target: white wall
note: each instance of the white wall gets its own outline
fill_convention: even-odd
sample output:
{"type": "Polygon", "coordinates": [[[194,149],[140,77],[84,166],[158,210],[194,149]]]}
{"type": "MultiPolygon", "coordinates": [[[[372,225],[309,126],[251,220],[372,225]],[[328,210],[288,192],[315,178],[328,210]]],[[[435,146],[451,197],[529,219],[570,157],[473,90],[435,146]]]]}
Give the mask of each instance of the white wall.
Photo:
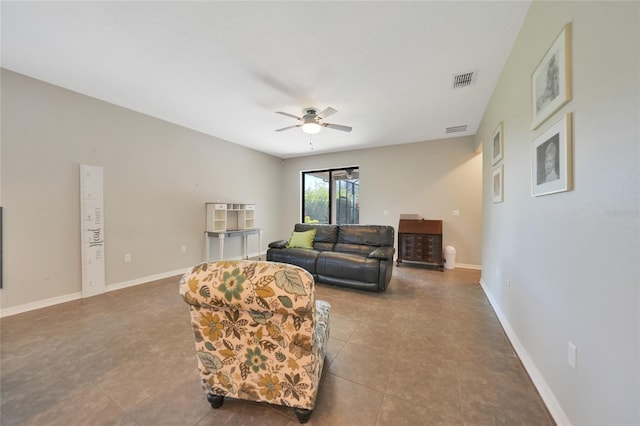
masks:
{"type": "Polygon", "coordinates": [[[482,181],[481,177],[482,155],[473,151],[473,137],[460,137],[448,139],[296,158],[285,160],[283,186],[282,238],[288,238],[294,224],[301,221],[301,171],[356,165],[360,167],[360,224],[392,225],[397,230],[400,213],[414,213],[428,219],[444,219],[443,239],[445,245],[453,245],[457,251],[457,263],[479,266],[481,259],[482,218],[481,205],[482,181]],[[461,211],[459,217],[451,216],[454,209],[461,211]],[[390,214],[384,215],[386,209],[390,214]]]}
{"type": "MultiPolygon", "coordinates": [[[[282,167],[280,159],[245,148],[2,69],[2,202],[4,209],[4,287],[0,292],[0,303],[3,311],[47,300],[62,300],[81,291],[79,164],[104,166],[106,280],[108,287],[184,269],[204,260],[204,243],[205,201],[256,202],[256,225],[264,229],[263,249],[268,241],[281,236],[275,226],[280,220],[277,186],[281,183],[282,167]],[[133,262],[124,263],[124,253],[131,253],[133,262]],[[187,245],[187,253],[181,253],[181,245],[187,245]]],[[[241,239],[227,239],[224,257],[241,257],[241,239]]],[[[249,237],[249,253],[258,251],[257,239],[249,237]]],[[[218,249],[215,243],[212,259],[217,259],[218,249]]]]}
{"type": "Polygon", "coordinates": [[[482,284],[558,423],[582,425],[640,425],[640,294],[640,217],[639,54],[640,2],[550,2],[536,1],[532,5],[476,136],[476,142],[489,141],[497,123],[504,121],[505,144],[504,149],[504,203],[491,203],[491,153],[486,154],[483,162],[484,190],[483,205],[482,284]],[[538,129],[531,131],[530,84],[531,74],[564,25],[572,21],[572,61],[573,99],[538,129]],[[531,197],[531,144],[534,139],[562,117],[565,112],[573,112],[574,191],[538,197],[531,197]],[[577,368],[572,371],[567,362],[568,340],[577,346],[577,368]]]}

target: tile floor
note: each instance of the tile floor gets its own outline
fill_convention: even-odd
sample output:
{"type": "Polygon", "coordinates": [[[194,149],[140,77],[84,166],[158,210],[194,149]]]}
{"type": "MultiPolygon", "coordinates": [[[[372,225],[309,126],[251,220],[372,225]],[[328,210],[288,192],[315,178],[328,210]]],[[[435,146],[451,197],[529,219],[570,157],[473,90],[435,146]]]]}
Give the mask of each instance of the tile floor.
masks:
{"type": "MultiPolygon", "coordinates": [[[[441,272],[405,265],[395,268],[390,288],[381,295],[318,284],[316,297],[332,303],[330,340],[324,374],[310,425],[550,425],[554,423],[513,350],[478,283],[480,271],[458,269],[441,272]]],[[[177,276],[93,297],[0,319],[0,339],[0,423],[4,425],[297,425],[292,409],[227,399],[221,409],[212,410],[200,388],[187,305],[178,297],[177,276]]]]}

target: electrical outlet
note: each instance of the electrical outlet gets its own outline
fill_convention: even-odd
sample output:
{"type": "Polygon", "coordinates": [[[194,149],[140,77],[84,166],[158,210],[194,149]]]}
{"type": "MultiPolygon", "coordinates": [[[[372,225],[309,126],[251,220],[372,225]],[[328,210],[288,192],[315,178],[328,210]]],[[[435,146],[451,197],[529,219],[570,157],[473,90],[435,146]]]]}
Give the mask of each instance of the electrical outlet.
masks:
{"type": "Polygon", "coordinates": [[[460,215],[460,210],[456,210],[458,209],[452,211],[452,216],[457,217],[461,216],[460,215]]]}
{"type": "Polygon", "coordinates": [[[506,287],[509,288],[511,287],[511,280],[507,279],[506,282],[506,287]]]}
{"type": "Polygon", "coordinates": [[[389,214],[389,210],[384,210],[383,213],[384,216],[388,216],[389,214]]]}
{"type": "Polygon", "coordinates": [[[575,345],[570,341],[568,341],[568,345],[567,360],[570,367],[575,370],[576,369],[577,359],[577,349],[575,345]]]}
{"type": "Polygon", "coordinates": [[[124,262],[131,262],[132,260],[132,255],[130,253],[126,253],[124,256],[124,262]]]}
{"type": "Polygon", "coordinates": [[[184,244],[181,248],[181,252],[184,253],[186,253],[187,249],[187,246],[185,245],[184,244]]]}

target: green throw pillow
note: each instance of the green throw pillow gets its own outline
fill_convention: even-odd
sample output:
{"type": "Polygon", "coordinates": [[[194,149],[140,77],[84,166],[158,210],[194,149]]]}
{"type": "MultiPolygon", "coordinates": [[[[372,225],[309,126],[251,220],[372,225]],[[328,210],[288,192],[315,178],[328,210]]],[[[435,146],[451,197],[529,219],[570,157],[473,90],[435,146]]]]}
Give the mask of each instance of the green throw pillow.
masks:
{"type": "Polygon", "coordinates": [[[292,232],[291,236],[287,244],[287,248],[298,248],[313,249],[313,244],[316,233],[316,228],[308,231],[302,232],[292,232]]]}

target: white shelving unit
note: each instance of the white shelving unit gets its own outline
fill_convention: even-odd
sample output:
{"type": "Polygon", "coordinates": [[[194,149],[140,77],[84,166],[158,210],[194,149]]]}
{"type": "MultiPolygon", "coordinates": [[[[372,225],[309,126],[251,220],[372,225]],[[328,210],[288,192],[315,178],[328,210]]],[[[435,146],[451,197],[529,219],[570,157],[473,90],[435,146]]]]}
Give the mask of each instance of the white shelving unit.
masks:
{"type": "Polygon", "coordinates": [[[247,236],[253,234],[258,235],[258,254],[260,259],[260,253],[262,242],[262,231],[255,227],[255,204],[210,202],[211,203],[205,203],[206,209],[205,243],[205,261],[209,261],[209,255],[211,250],[210,243],[210,238],[217,238],[219,243],[220,258],[224,258],[224,241],[226,237],[232,237],[239,236],[243,237],[243,257],[247,259],[247,236]]]}
{"type": "Polygon", "coordinates": [[[206,232],[219,232],[243,230],[255,228],[255,204],[227,203],[206,203],[206,232]]]}
{"type": "Polygon", "coordinates": [[[243,220],[245,225],[245,229],[251,229],[255,228],[255,205],[253,204],[247,204],[246,206],[245,204],[244,216],[243,220]]]}

